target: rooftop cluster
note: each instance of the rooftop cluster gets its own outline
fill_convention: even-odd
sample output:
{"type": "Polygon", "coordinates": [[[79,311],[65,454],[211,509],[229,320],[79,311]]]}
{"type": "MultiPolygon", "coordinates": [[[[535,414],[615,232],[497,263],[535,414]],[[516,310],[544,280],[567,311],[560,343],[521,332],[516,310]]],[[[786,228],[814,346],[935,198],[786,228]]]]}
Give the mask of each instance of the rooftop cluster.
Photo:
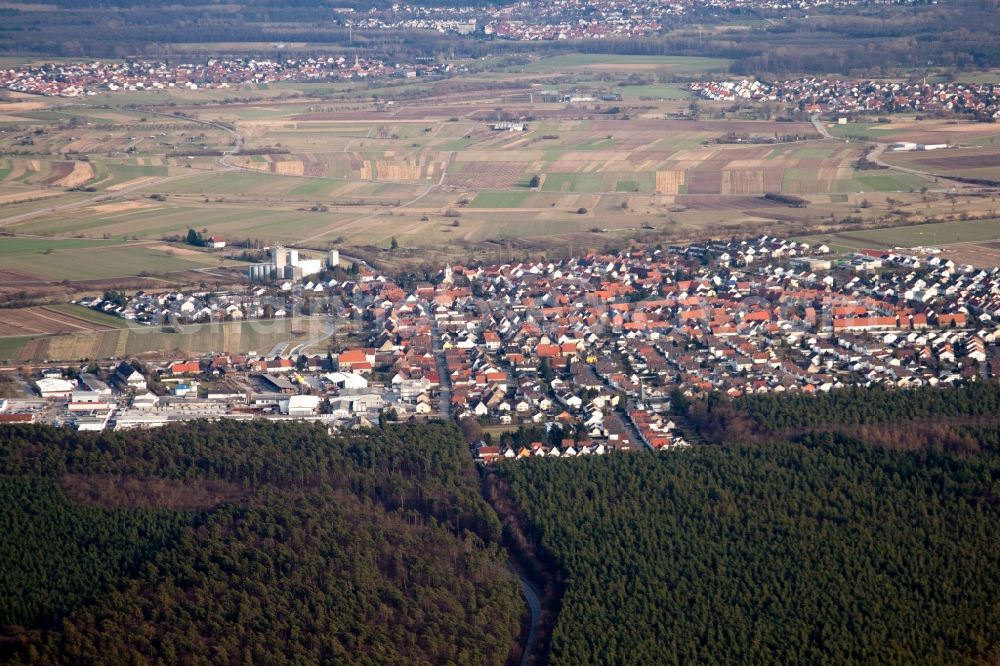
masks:
{"type": "Polygon", "coordinates": [[[688,0],[557,0],[541,4],[526,1],[482,7],[456,6],[438,6],[430,7],[398,3],[386,9],[373,8],[365,13],[346,10],[335,11],[335,19],[339,24],[364,29],[424,29],[453,34],[476,35],[521,41],[624,38],[644,36],[662,31],[669,19],[687,15],[751,9],[780,12],[808,10],[820,6],[845,6],[863,4],[862,0],[775,2],[768,0],[710,0],[703,2],[688,0]]]}
{"type": "MultiPolygon", "coordinates": [[[[153,405],[129,406],[140,415],[122,414],[117,423],[146,425],[197,416],[314,418],[340,425],[373,421],[390,409],[395,418],[454,417],[468,425],[544,429],[554,441],[526,437],[497,444],[484,440],[483,461],[539,455],[561,456],[649,447],[658,449],[689,445],[671,418],[671,401],[710,394],[818,393],[853,385],[880,385],[899,388],[952,385],[1000,375],[1000,270],[956,265],[933,248],[877,249],[835,257],[828,247],[766,236],[685,246],[635,247],[618,253],[488,266],[450,265],[421,281],[399,281],[366,267],[321,283],[254,285],[251,298],[302,303],[319,288],[324,314],[350,331],[346,344],[329,355],[304,356],[307,345],[279,346],[264,356],[212,355],[202,359],[177,359],[159,366],[157,385],[180,383],[153,405]]],[[[200,296],[137,294],[116,305],[126,317],[143,300],[164,298],[170,312],[200,296]]],[[[231,305],[251,297],[233,293],[213,297],[231,305]]]]}
{"type": "Polygon", "coordinates": [[[864,80],[834,80],[811,78],[766,82],[748,79],[737,81],[703,81],[690,84],[691,90],[705,99],[721,101],[772,101],[797,105],[803,110],[809,112],[840,113],[865,112],[903,112],[934,113],[939,112],[973,114],[983,118],[1000,119],[1000,86],[988,84],[937,83],[864,80]]]}
{"type": "Polygon", "coordinates": [[[20,92],[50,96],[75,97],[111,91],[133,91],[175,89],[224,88],[240,84],[260,84],[284,81],[321,81],[446,73],[451,70],[451,65],[431,63],[407,65],[386,63],[380,60],[329,56],[304,59],[289,58],[281,61],[249,58],[211,59],[201,63],[170,64],[163,62],[131,61],[122,63],[104,62],[27,65],[0,70],[0,87],[20,92]]]}

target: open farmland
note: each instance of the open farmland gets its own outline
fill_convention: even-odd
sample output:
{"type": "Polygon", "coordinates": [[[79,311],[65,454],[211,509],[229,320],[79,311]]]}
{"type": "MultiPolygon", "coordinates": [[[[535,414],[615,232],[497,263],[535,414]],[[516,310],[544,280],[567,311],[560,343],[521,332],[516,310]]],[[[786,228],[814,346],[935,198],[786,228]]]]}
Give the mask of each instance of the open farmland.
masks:
{"type": "MultiPolygon", "coordinates": [[[[262,200],[258,197],[205,204],[199,196],[171,199],[169,205],[152,205],[140,200],[124,204],[104,204],[71,209],[52,216],[41,215],[27,223],[12,226],[10,230],[30,229],[32,233],[70,233],[95,237],[156,239],[161,237],[182,235],[193,226],[210,229],[212,233],[231,238],[253,237],[268,241],[290,242],[326,228],[346,216],[335,213],[316,213],[299,210],[316,200],[299,199],[291,202],[262,200]]],[[[176,261],[176,268],[162,267],[159,255],[152,254],[156,267],[149,270],[181,270],[219,264],[216,257],[174,247],[172,256],[164,250],[166,257],[176,261]]]]}
{"type": "MultiPolygon", "coordinates": [[[[822,139],[810,123],[721,117],[718,108],[696,120],[689,117],[686,90],[670,78],[724,69],[729,63],[710,59],[563,55],[441,81],[415,80],[243,86],[237,91],[190,90],[96,96],[105,109],[35,100],[8,112],[40,128],[33,153],[0,161],[0,229],[25,239],[34,236],[109,243],[72,255],[68,247],[0,255],[0,274],[21,285],[26,277],[76,281],[116,277],[129,272],[199,276],[226,265],[217,255],[159,243],[193,228],[230,239],[322,249],[335,246],[379,262],[486,256],[516,243],[546,251],[577,244],[595,246],[638,235],[677,239],[763,230],[793,235],[851,215],[873,225],[895,208],[911,222],[948,214],[982,214],[992,203],[985,200],[944,201],[933,179],[916,172],[939,167],[979,178],[996,167],[990,144],[1000,133],[990,126],[899,118],[869,125],[829,126],[831,133],[928,142],[943,134],[977,147],[931,154],[884,155],[906,169],[858,171],[855,166],[868,149],[866,142],[822,139]],[[807,206],[795,208],[763,200],[770,191],[800,196],[807,206]],[[126,107],[130,104],[161,108],[163,116],[126,107]],[[234,134],[204,123],[230,122],[234,134]],[[402,251],[384,254],[394,238],[402,251]],[[92,192],[72,191],[72,182],[92,192]],[[947,164],[920,161],[955,159],[947,164]]],[[[14,147],[16,137],[0,137],[0,146],[14,147]]]]}
{"type": "Polygon", "coordinates": [[[285,342],[301,343],[322,338],[326,331],[325,317],[302,317],[302,318],[262,321],[215,323],[184,326],[181,332],[166,331],[156,327],[127,328],[94,330],[85,333],[77,332],[61,335],[0,337],[0,358],[17,362],[42,361],[77,361],[88,358],[100,358],[150,356],[165,358],[211,352],[247,353],[252,350],[265,355],[277,344],[285,342]]]}
{"type": "Polygon", "coordinates": [[[889,164],[926,171],[945,176],[955,176],[996,181],[1000,182],[1000,144],[989,143],[983,146],[930,151],[893,152],[886,155],[883,160],[889,164]]]}
{"type": "Polygon", "coordinates": [[[681,73],[698,73],[714,71],[726,71],[730,62],[723,59],[673,56],[643,56],[592,54],[570,54],[536,60],[525,66],[514,68],[527,72],[549,72],[588,68],[596,69],[643,70],[669,69],[681,73]]]}
{"type": "Polygon", "coordinates": [[[483,192],[477,195],[470,205],[471,208],[517,208],[528,196],[529,192],[518,192],[483,192]]]}
{"type": "Polygon", "coordinates": [[[99,331],[126,327],[122,320],[106,316],[102,322],[96,317],[91,317],[81,308],[70,306],[73,310],[69,310],[64,306],[44,306],[40,307],[21,308],[5,310],[0,322],[0,336],[19,336],[58,333],[84,333],[92,331],[99,331]]]}
{"type": "MultiPolygon", "coordinates": [[[[90,280],[213,268],[231,265],[210,254],[153,243],[117,243],[71,239],[66,241],[16,238],[0,240],[0,268],[24,276],[32,276],[38,280],[90,280]],[[13,250],[7,250],[6,242],[12,243],[13,250]]],[[[5,281],[0,274],[0,286],[5,281]]]]}
{"type": "Polygon", "coordinates": [[[911,142],[921,144],[946,144],[956,146],[979,146],[997,144],[997,131],[988,124],[965,121],[952,121],[937,119],[927,119],[919,120],[911,116],[897,116],[887,123],[848,123],[844,125],[834,124],[828,125],[828,130],[834,137],[859,137],[886,142],[911,142]]]}
{"type": "Polygon", "coordinates": [[[957,262],[986,267],[1000,265],[1000,219],[970,220],[879,229],[863,230],[807,236],[799,239],[812,244],[823,243],[838,251],[852,251],[871,248],[885,249],[898,248],[936,248],[942,250],[942,255],[957,262]]]}

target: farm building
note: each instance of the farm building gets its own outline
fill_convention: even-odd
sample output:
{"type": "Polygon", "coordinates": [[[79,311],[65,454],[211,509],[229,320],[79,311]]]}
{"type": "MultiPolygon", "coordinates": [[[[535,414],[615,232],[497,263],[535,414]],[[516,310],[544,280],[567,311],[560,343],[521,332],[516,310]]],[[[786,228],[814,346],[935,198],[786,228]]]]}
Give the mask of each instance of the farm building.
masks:
{"type": "Polygon", "coordinates": [[[309,416],[315,414],[319,405],[319,397],[311,395],[294,395],[288,398],[287,403],[281,403],[282,410],[290,416],[297,417],[309,416]]]}
{"type": "Polygon", "coordinates": [[[345,389],[366,389],[368,386],[368,380],[361,375],[350,372],[334,372],[323,375],[326,379],[340,388],[345,389]]]}
{"type": "Polygon", "coordinates": [[[503,122],[499,123],[494,123],[491,127],[492,130],[497,131],[522,132],[526,131],[527,127],[525,123],[515,122],[503,122]]]}
{"type": "Polygon", "coordinates": [[[69,398],[75,389],[74,383],[67,380],[56,378],[42,378],[35,383],[42,398],[69,398]]]}

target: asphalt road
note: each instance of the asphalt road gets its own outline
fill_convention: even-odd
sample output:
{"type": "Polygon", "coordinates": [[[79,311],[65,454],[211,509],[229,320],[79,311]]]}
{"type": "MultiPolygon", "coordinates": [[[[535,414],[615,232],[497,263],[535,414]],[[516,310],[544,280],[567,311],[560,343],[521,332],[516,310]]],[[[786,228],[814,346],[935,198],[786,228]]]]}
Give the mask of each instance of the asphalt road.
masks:
{"type": "Polygon", "coordinates": [[[443,420],[447,420],[451,418],[451,411],[450,407],[451,399],[450,378],[447,371],[447,367],[445,359],[445,355],[441,345],[438,328],[435,324],[432,340],[432,347],[436,362],[440,380],[439,403],[439,415],[443,420]]]}
{"type": "Polygon", "coordinates": [[[521,662],[522,666],[527,666],[536,649],[537,637],[537,627],[541,609],[540,593],[532,582],[528,580],[519,566],[513,560],[509,560],[508,565],[511,571],[518,577],[521,584],[522,593],[527,603],[531,617],[529,632],[524,644],[521,662]]]}
{"type": "MultiPolygon", "coordinates": [[[[928,178],[937,178],[947,180],[947,176],[942,176],[934,173],[887,163],[881,160],[882,156],[891,144],[872,139],[865,142],[874,145],[873,150],[867,154],[867,159],[872,163],[883,168],[916,175],[928,178]]],[[[834,140],[840,142],[846,141],[845,139],[834,137],[829,132],[818,114],[813,114],[810,119],[817,132],[825,139],[834,140]]],[[[954,192],[953,188],[938,188],[929,191],[940,193],[954,192]]],[[[981,191],[993,191],[988,188],[982,188],[981,191]]]]}

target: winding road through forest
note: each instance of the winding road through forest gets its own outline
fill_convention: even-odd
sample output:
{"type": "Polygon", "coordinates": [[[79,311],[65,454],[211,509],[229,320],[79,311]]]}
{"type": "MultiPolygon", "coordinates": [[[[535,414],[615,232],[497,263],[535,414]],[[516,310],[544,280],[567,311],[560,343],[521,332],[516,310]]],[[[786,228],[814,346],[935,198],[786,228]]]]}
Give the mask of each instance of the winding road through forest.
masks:
{"type": "Polygon", "coordinates": [[[509,568],[519,579],[524,597],[528,605],[531,616],[530,628],[523,647],[521,665],[527,666],[531,661],[537,646],[537,628],[541,610],[541,596],[537,588],[525,575],[523,571],[514,560],[509,559],[509,568]]]}

